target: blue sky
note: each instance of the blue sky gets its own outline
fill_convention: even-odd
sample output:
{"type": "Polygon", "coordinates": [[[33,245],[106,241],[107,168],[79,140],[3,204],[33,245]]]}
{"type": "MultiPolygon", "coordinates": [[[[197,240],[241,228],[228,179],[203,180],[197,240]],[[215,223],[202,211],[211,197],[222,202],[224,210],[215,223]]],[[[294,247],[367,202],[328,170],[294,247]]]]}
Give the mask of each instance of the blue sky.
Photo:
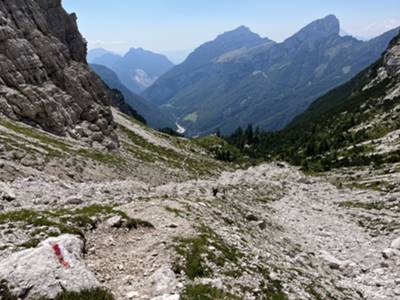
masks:
{"type": "Polygon", "coordinates": [[[126,51],[130,47],[141,47],[151,50],[169,54],[173,56],[179,56],[214,38],[219,34],[242,25],[249,26],[253,31],[280,42],[313,20],[323,17],[329,14],[335,14],[340,20],[344,30],[355,35],[369,38],[400,25],[400,0],[394,0],[114,0],[63,0],[64,7],[70,12],[77,12],[80,30],[89,42],[89,48],[101,47],[121,53],[126,51]]]}

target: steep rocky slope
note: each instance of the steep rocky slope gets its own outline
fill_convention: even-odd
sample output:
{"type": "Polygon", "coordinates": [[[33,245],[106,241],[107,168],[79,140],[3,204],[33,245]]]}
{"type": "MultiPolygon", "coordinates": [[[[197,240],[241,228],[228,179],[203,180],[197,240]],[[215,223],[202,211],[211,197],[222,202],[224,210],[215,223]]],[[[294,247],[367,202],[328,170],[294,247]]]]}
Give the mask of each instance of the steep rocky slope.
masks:
{"type": "Polygon", "coordinates": [[[399,113],[400,81],[399,45],[400,38],[398,35],[391,43],[379,61],[368,68],[347,83],[335,89],[319,99],[303,114],[296,118],[284,131],[265,137],[266,152],[274,153],[281,157],[285,157],[312,169],[327,170],[340,167],[359,166],[374,164],[378,166],[385,163],[396,163],[400,161],[399,135],[400,125],[399,113]]]}
{"type": "Polygon", "coordinates": [[[235,48],[225,48],[218,42],[222,39],[233,39],[229,32],[197,49],[186,61],[163,76],[152,86],[144,92],[143,96],[178,118],[180,123],[191,135],[214,133],[219,129],[224,134],[232,133],[238,126],[244,127],[251,123],[264,129],[275,130],[283,128],[297,115],[301,113],[316,99],[331,89],[349,80],[359,72],[378,59],[390,41],[399,31],[394,30],[365,43],[349,36],[343,37],[339,35],[340,25],[336,17],[329,16],[310,24],[282,43],[275,43],[268,40],[251,38],[252,44],[247,44],[248,38],[255,35],[243,29],[234,31],[235,48]],[[201,51],[205,46],[209,49],[206,56],[201,51]],[[242,44],[236,41],[243,39],[242,44]]]}
{"type": "Polygon", "coordinates": [[[62,8],[60,0],[0,1],[0,42],[0,112],[11,119],[24,121],[29,124],[35,124],[48,131],[61,135],[67,135],[82,139],[91,143],[96,142],[102,143],[110,148],[116,148],[117,142],[111,112],[109,106],[110,98],[100,79],[91,71],[86,63],[86,43],[77,29],[75,14],[69,15],[62,8]]]}

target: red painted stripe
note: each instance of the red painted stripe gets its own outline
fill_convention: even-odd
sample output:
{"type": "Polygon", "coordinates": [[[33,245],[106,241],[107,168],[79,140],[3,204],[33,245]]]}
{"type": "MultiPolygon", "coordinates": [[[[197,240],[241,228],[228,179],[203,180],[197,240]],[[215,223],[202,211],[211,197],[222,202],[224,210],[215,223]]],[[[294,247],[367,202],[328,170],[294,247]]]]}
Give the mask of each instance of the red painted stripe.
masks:
{"type": "Polygon", "coordinates": [[[65,268],[70,268],[70,266],[68,262],[65,259],[62,254],[62,252],[60,246],[56,243],[52,243],[51,245],[54,253],[58,259],[59,263],[65,268]]]}

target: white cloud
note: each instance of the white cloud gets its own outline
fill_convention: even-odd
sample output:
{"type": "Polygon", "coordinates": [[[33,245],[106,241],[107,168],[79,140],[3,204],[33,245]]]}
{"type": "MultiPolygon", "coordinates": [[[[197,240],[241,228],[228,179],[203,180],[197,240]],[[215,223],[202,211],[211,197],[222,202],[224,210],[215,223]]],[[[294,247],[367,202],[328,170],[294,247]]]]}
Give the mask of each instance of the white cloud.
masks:
{"type": "Polygon", "coordinates": [[[382,21],[376,22],[371,23],[363,27],[358,30],[353,30],[353,32],[360,36],[367,38],[372,38],[377,36],[383,33],[400,26],[400,18],[390,18],[392,19],[387,19],[382,21]]]}

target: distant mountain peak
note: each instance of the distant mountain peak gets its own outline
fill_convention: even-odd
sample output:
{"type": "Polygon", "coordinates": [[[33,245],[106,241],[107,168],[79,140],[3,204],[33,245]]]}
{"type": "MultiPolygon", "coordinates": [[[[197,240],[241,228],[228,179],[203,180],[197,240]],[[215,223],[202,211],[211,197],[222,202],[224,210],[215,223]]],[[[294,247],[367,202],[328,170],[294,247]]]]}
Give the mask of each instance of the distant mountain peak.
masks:
{"type": "Polygon", "coordinates": [[[257,34],[251,31],[249,27],[242,25],[230,31],[225,32],[220,35],[216,38],[216,40],[235,39],[246,39],[250,38],[255,39],[261,39],[261,37],[257,34]]]}
{"type": "Polygon", "coordinates": [[[340,22],[335,15],[329,15],[324,18],[314,21],[306,26],[288,40],[294,39],[302,41],[307,40],[317,40],[328,37],[333,36],[339,36],[340,32],[340,22]]]}
{"type": "Polygon", "coordinates": [[[141,47],[135,48],[136,47],[132,47],[127,51],[130,52],[151,52],[147,50],[146,50],[141,47]]]}

